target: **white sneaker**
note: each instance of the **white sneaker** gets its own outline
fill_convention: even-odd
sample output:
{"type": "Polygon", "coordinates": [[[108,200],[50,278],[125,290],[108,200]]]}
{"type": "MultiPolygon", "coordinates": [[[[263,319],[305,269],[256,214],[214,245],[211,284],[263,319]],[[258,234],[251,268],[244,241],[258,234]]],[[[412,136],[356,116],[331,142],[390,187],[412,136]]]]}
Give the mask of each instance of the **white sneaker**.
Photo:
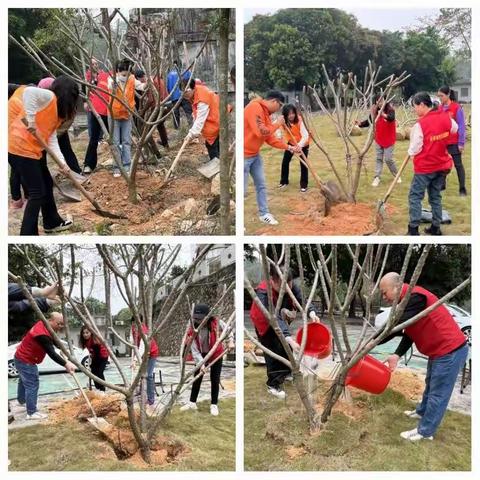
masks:
{"type": "Polygon", "coordinates": [[[187,404],[183,405],[180,409],[180,411],[197,410],[198,410],[198,408],[196,402],[188,402],[187,404]]]}
{"type": "Polygon", "coordinates": [[[280,399],[284,399],[286,398],[286,394],[285,391],[284,391],[279,388],[272,387],[268,387],[267,389],[268,393],[280,399]]]}
{"type": "Polygon", "coordinates": [[[408,417],[414,419],[421,419],[422,417],[422,416],[418,414],[415,410],[409,410],[402,412],[408,417]]]}
{"type": "Polygon", "coordinates": [[[85,166],[83,172],[83,173],[87,175],[92,173],[92,171],[91,167],[87,166],[85,166]]]}
{"type": "Polygon", "coordinates": [[[219,410],[217,405],[213,404],[211,404],[210,407],[210,411],[211,415],[216,416],[220,415],[219,414],[219,410]]]}
{"type": "Polygon", "coordinates": [[[371,185],[373,187],[378,187],[380,183],[380,177],[375,177],[371,185]]]}
{"type": "Polygon", "coordinates": [[[288,382],[293,382],[293,376],[291,375],[287,375],[284,380],[288,382]]]}
{"type": "Polygon", "coordinates": [[[121,177],[121,172],[119,171],[114,171],[113,173],[113,177],[116,178],[121,177]]]}
{"type": "Polygon", "coordinates": [[[272,225],[278,225],[279,222],[269,213],[259,217],[259,220],[264,223],[272,225]]]}
{"type": "Polygon", "coordinates": [[[413,430],[402,432],[400,435],[402,438],[413,442],[422,440],[424,439],[429,440],[433,440],[433,436],[427,437],[425,437],[420,434],[419,434],[417,429],[413,429],[413,430]]]}
{"type": "Polygon", "coordinates": [[[400,176],[397,180],[397,184],[401,184],[402,182],[402,180],[400,176]]]}
{"type": "Polygon", "coordinates": [[[27,414],[26,420],[43,420],[48,418],[48,415],[42,413],[38,411],[30,415],[27,414]]]}

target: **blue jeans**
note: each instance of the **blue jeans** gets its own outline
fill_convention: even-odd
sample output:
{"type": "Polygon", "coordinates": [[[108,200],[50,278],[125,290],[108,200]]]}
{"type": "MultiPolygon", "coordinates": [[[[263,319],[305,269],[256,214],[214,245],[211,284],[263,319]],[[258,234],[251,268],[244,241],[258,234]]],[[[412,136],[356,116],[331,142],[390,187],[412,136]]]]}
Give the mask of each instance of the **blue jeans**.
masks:
{"type": "Polygon", "coordinates": [[[14,359],[15,365],[19,375],[19,379],[17,391],[17,396],[18,402],[22,405],[26,403],[27,414],[31,415],[37,411],[37,403],[39,387],[39,374],[37,365],[28,364],[15,357],[14,359]]]}
{"type": "Polygon", "coordinates": [[[427,190],[428,195],[428,200],[432,210],[432,226],[440,227],[442,216],[441,192],[445,181],[445,175],[441,172],[426,174],[414,174],[409,193],[409,202],[410,226],[414,227],[418,227],[421,221],[422,207],[422,201],[427,190]]]}
{"type": "Polygon", "coordinates": [[[263,166],[263,162],[260,154],[258,154],[253,157],[245,158],[244,163],[244,195],[246,196],[248,181],[248,175],[250,174],[253,179],[256,191],[257,204],[260,217],[269,213],[267,198],[267,191],[264,174],[263,166]]]}
{"type": "Polygon", "coordinates": [[[459,373],[466,361],[468,354],[469,345],[464,345],[463,347],[453,352],[434,359],[429,359],[427,369],[426,380],[426,385],[421,403],[417,405],[416,412],[422,417],[418,425],[418,431],[421,435],[426,437],[433,436],[436,432],[442,420],[445,413],[459,373]]]}
{"type": "Polygon", "coordinates": [[[154,404],[156,395],[155,390],[154,371],[156,364],[157,357],[149,357],[147,365],[147,400],[150,405],[154,404]]]}
{"type": "MultiPolygon", "coordinates": [[[[113,143],[117,148],[120,154],[123,165],[128,172],[131,162],[131,142],[132,120],[131,118],[127,119],[113,119],[113,143]]],[[[119,170],[114,161],[114,170],[119,170]]]]}

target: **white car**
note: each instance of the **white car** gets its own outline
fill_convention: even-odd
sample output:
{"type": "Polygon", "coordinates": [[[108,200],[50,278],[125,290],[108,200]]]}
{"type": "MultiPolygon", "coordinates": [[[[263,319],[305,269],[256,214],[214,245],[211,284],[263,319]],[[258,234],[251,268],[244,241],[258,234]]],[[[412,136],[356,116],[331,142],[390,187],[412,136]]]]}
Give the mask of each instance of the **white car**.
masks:
{"type": "MultiPolygon", "coordinates": [[[[471,314],[456,305],[452,304],[446,304],[446,307],[453,317],[467,338],[469,346],[471,346],[471,341],[472,337],[471,330],[471,314]]],[[[375,318],[375,327],[379,328],[387,322],[391,308],[392,307],[381,307],[378,313],[375,318]]]]}
{"type": "MultiPolygon", "coordinates": [[[[42,363],[38,365],[39,372],[40,374],[59,373],[65,372],[64,368],[55,362],[47,355],[46,356],[42,363]]],[[[8,346],[8,377],[10,378],[19,376],[14,362],[14,354],[20,343],[20,342],[12,344],[8,346]]],[[[90,364],[90,357],[87,349],[83,349],[73,346],[74,355],[78,362],[82,364],[85,368],[89,368],[90,364]]],[[[61,351],[59,349],[55,348],[57,354],[61,355],[61,351]]],[[[67,342],[61,342],[68,348],[67,342]]]]}

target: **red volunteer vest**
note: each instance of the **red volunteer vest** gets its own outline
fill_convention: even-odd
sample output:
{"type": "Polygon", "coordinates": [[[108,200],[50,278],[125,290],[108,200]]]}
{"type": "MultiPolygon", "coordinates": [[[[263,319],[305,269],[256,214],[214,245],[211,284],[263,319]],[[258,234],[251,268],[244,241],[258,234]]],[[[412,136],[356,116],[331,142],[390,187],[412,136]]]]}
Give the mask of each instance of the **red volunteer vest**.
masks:
{"type": "MultiPolygon", "coordinates": [[[[466,338],[445,305],[441,305],[420,320],[405,329],[405,333],[410,337],[415,344],[419,352],[433,359],[449,353],[463,344],[466,340],[466,338]]],[[[426,296],[427,308],[438,301],[438,297],[422,287],[416,286],[412,289],[412,293],[417,293],[426,296]]],[[[408,285],[404,283],[400,297],[404,297],[407,291],[408,285]]]]}
{"type": "Polygon", "coordinates": [[[35,323],[22,340],[15,353],[15,357],[25,363],[33,365],[42,363],[45,357],[46,353],[42,346],[36,341],[36,337],[46,335],[52,337],[41,320],[35,323]]]}
{"type": "Polygon", "coordinates": [[[385,118],[381,117],[376,120],[375,126],[375,140],[377,144],[383,148],[388,148],[395,144],[396,140],[396,121],[387,121],[385,118]]]}
{"type": "MultiPolygon", "coordinates": [[[[151,358],[156,357],[158,357],[159,353],[159,349],[157,343],[153,337],[150,343],[150,350],[149,355],[151,358]]],[[[132,335],[134,340],[134,344],[138,347],[140,343],[142,340],[140,335],[137,331],[135,325],[132,325],[132,335]]],[[[147,335],[149,331],[148,327],[144,324],[142,324],[142,329],[143,333],[147,335]]]]}
{"type": "Polygon", "coordinates": [[[414,172],[417,174],[426,174],[452,169],[452,159],[447,151],[447,147],[450,136],[451,124],[451,118],[448,113],[438,110],[434,111],[432,110],[418,120],[423,133],[423,146],[421,152],[414,156],[413,162],[414,166],[414,172]]]}
{"type": "MultiPolygon", "coordinates": [[[[456,102],[452,102],[448,105],[447,105],[445,110],[444,111],[449,113],[450,117],[451,118],[456,121],[457,114],[459,109],[461,109],[461,106],[456,102]]],[[[451,133],[448,140],[448,145],[457,144],[458,144],[459,138],[458,131],[455,133],[451,133]]]]}
{"type": "Polygon", "coordinates": [[[87,341],[86,343],[86,347],[88,350],[92,358],[96,357],[97,353],[99,354],[99,358],[103,359],[107,359],[109,358],[109,354],[107,349],[103,343],[100,343],[96,344],[92,335],[87,341]]]}
{"type": "MultiPolygon", "coordinates": [[[[209,351],[212,349],[216,342],[218,337],[218,320],[215,316],[209,323],[209,351]]],[[[213,362],[217,358],[224,352],[224,348],[222,343],[219,344],[210,358],[209,363],[213,362]]],[[[191,342],[193,335],[193,330],[191,326],[187,333],[187,341],[191,342]]],[[[200,346],[198,335],[194,339],[199,350],[201,349],[200,346]]],[[[191,352],[186,360],[193,359],[191,352]]]]}
{"type": "MultiPolygon", "coordinates": [[[[257,331],[259,336],[265,335],[268,330],[270,326],[268,318],[264,316],[263,312],[258,305],[253,301],[250,311],[250,316],[251,320],[255,327],[257,331]]],[[[267,284],[264,279],[258,286],[256,290],[262,290],[267,291],[267,284]]],[[[274,306],[276,305],[278,297],[278,293],[272,289],[272,298],[274,306]]]]}

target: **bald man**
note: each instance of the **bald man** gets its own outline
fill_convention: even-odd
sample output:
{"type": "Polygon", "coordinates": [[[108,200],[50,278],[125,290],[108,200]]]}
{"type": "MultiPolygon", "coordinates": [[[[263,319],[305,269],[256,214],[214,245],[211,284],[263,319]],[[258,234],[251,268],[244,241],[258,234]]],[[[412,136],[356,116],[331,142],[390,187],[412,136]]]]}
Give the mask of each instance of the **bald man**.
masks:
{"type": "MultiPolygon", "coordinates": [[[[387,360],[391,371],[395,370],[400,359],[414,343],[418,351],[428,357],[428,362],[425,382],[426,384],[421,403],[417,405],[415,410],[403,412],[410,418],[419,420],[417,428],[400,433],[401,437],[412,442],[425,439],[432,440],[444,416],[459,373],[467,358],[468,352],[468,346],[466,338],[445,305],[441,305],[399,333],[402,338],[394,354],[390,355],[387,360]]],[[[401,323],[413,317],[438,301],[438,296],[419,286],[414,286],[406,308],[397,323],[401,323]]],[[[400,275],[395,272],[389,272],[382,279],[380,283],[380,289],[385,300],[391,304],[399,294],[399,300],[404,297],[409,285],[401,282],[400,275]]],[[[389,341],[393,336],[384,341],[389,341]]]]}
{"type": "MultiPolygon", "coordinates": [[[[22,405],[26,404],[27,416],[27,420],[42,420],[48,417],[37,410],[37,405],[39,386],[39,375],[37,365],[43,362],[46,354],[55,362],[64,367],[68,373],[73,373],[76,368],[74,364],[64,359],[55,352],[53,338],[43,322],[40,320],[35,323],[22,340],[15,353],[14,359],[19,378],[17,393],[18,402],[22,405]]],[[[52,312],[48,318],[49,324],[53,331],[60,332],[64,327],[64,320],[62,315],[57,312],[52,312]]]]}

